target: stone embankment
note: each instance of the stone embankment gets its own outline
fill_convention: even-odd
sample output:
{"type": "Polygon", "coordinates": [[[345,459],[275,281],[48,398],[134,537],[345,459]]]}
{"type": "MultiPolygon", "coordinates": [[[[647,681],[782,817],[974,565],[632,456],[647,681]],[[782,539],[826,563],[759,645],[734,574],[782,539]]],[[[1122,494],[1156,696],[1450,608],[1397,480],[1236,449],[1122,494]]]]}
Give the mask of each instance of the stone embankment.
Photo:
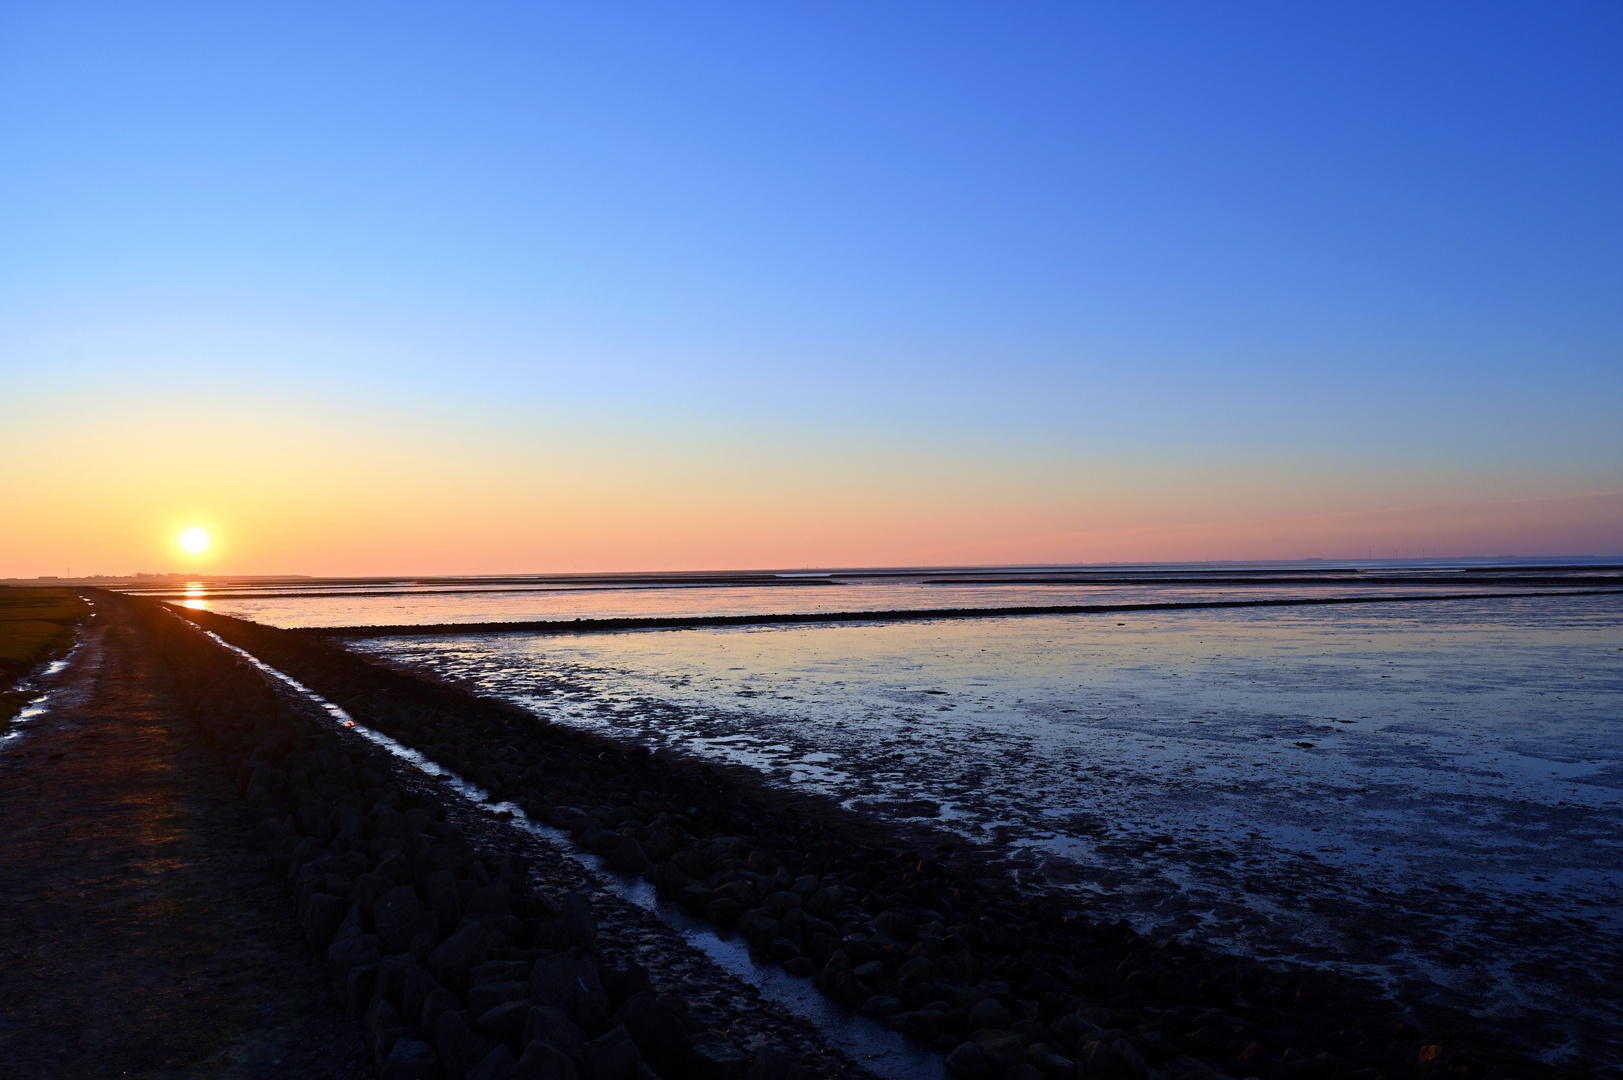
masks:
{"type": "MultiPolygon", "coordinates": [[[[1286,1080],[1575,1075],[1537,1065],[1496,1046],[1491,1032],[1456,1016],[1416,1017],[1354,984],[1140,937],[1127,924],[1096,925],[1070,911],[1065,896],[1023,887],[986,853],[945,839],[903,835],[817,800],[546,722],[514,706],[367,662],[322,639],[190,610],[183,615],[337,703],[357,719],[571,835],[613,869],[642,874],[669,900],[745,937],[753,949],[840,1003],[941,1053],[947,1075],[968,1080],[1243,1078],[1286,1080]]],[[[432,799],[392,781],[387,767],[282,706],[226,652],[150,604],[172,662],[193,673],[191,706],[251,803],[275,863],[295,887],[305,936],[328,955],[336,995],[363,1022],[385,1077],[522,1077],[745,1076],[751,1058],[693,1020],[681,999],[655,996],[642,969],[605,967],[589,908],[578,896],[556,903],[528,887],[525,866],[474,850],[432,799]]],[[[795,1073],[799,1063],[770,1057],[754,1063],[755,1075],[795,1073]]]]}

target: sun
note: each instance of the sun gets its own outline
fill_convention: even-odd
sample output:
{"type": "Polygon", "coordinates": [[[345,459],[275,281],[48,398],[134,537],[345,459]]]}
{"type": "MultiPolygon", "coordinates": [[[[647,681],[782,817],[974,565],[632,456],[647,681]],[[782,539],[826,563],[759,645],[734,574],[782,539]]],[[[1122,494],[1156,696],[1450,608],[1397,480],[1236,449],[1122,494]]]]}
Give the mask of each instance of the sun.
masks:
{"type": "Polygon", "coordinates": [[[210,538],[207,532],[200,528],[191,528],[180,533],[179,544],[185,551],[195,554],[205,551],[210,545],[210,538]]]}

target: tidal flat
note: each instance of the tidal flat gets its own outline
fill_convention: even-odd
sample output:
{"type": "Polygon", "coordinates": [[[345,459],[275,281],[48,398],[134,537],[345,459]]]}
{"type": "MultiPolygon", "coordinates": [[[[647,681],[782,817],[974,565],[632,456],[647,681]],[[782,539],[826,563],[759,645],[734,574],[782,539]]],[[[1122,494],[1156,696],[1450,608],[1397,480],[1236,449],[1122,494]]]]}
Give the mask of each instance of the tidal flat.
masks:
{"type": "Polygon", "coordinates": [[[1617,855],[1623,815],[1623,596],[1572,597],[1341,608],[1162,612],[1107,618],[1079,616],[610,634],[384,638],[349,643],[354,650],[515,702],[541,717],[688,756],[750,766],[781,785],[808,787],[884,819],[926,822],[1002,853],[1034,881],[1064,887],[1091,918],[1125,918],[1148,936],[1183,935],[1225,950],[1364,977],[1403,998],[1451,1003],[1487,1017],[1540,1017],[1557,1045],[1610,1043],[1623,1018],[1612,993],[1623,934],[1617,855]]]}

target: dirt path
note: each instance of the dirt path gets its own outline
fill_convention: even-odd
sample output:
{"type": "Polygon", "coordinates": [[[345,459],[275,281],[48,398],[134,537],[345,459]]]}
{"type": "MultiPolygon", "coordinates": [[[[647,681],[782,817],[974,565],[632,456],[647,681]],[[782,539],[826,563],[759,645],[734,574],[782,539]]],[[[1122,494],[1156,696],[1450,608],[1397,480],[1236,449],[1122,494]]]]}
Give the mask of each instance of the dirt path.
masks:
{"type": "Polygon", "coordinates": [[[118,601],[98,597],[98,613],[83,632],[84,642],[58,681],[50,712],[0,749],[0,1072],[9,1077],[363,1077],[369,1074],[357,1028],[335,1006],[321,966],[294,931],[289,898],[253,842],[247,810],[217,764],[167,717],[137,625],[118,601]]]}

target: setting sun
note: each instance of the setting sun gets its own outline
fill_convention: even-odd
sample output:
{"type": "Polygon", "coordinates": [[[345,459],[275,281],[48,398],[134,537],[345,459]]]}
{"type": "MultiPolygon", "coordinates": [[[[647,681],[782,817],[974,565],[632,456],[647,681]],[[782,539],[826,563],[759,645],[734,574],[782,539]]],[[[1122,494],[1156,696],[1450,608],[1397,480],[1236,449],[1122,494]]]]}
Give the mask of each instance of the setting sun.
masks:
{"type": "Polygon", "coordinates": [[[179,538],[179,544],[185,551],[196,554],[202,552],[210,546],[210,536],[201,528],[191,528],[182,532],[179,538]]]}

